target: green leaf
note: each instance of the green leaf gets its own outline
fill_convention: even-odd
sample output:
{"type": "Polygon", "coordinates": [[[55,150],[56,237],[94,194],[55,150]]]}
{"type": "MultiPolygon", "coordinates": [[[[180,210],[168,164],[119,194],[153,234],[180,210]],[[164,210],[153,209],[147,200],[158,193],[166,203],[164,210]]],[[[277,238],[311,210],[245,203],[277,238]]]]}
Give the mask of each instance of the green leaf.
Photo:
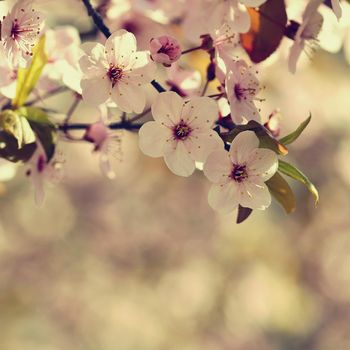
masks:
{"type": "Polygon", "coordinates": [[[27,119],[21,116],[15,111],[9,110],[4,110],[0,115],[0,126],[1,130],[15,138],[17,142],[17,149],[21,149],[24,145],[35,142],[35,135],[28,122],[27,119]]]}
{"type": "Polygon", "coordinates": [[[278,154],[283,155],[288,154],[288,149],[271,135],[266,128],[262,125],[255,121],[250,121],[244,125],[236,125],[230,132],[221,135],[225,143],[226,142],[230,142],[241,132],[249,130],[255,132],[260,141],[259,147],[263,148],[267,148],[272,150],[278,154]]]}
{"type": "Polygon", "coordinates": [[[309,191],[314,197],[315,201],[316,206],[319,200],[319,195],[317,189],[307,177],[305,174],[304,174],[298,169],[292,165],[288,163],[281,160],[279,160],[279,168],[278,168],[280,172],[298,181],[305,185],[309,191]]]}
{"type": "Polygon", "coordinates": [[[269,179],[266,183],[272,196],[281,204],[284,209],[288,214],[294,212],[296,206],[296,202],[294,194],[286,180],[277,172],[273,177],[269,179]]]}
{"type": "Polygon", "coordinates": [[[17,82],[16,95],[12,102],[13,107],[19,107],[23,105],[34,88],[37,82],[48,59],[47,55],[45,52],[45,36],[42,36],[37,44],[33,50],[33,58],[31,63],[28,68],[19,68],[18,73],[17,82]]]}
{"type": "Polygon", "coordinates": [[[42,109],[34,107],[21,107],[18,111],[19,114],[27,119],[30,125],[34,131],[38,138],[45,151],[47,158],[48,163],[52,158],[54,154],[57,141],[57,130],[54,124],[50,121],[48,116],[42,109]]]}
{"type": "Polygon", "coordinates": [[[310,115],[305,121],[301,123],[297,129],[293,132],[280,139],[279,142],[285,145],[291,144],[293,142],[298,138],[311,121],[311,113],[310,115]]]}

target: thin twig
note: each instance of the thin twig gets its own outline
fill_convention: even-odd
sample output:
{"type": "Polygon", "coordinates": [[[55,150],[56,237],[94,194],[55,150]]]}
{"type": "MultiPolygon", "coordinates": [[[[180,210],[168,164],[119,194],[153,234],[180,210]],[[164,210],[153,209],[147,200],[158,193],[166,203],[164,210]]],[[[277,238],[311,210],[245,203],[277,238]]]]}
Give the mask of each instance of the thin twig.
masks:
{"type": "MultiPolygon", "coordinates": [[[[107,125],[106,126],[113,130],[121,130],[121,129],[133,131],[131,130],[139,130],[143,124],[141,123],[137,124],[133,124],[128,121],[124,122],[120,122],[114,123],[107,125]]],[[[72,123],[67,125],[63,124],[59,124],[58,126],[58,130],[65,132],[68,130],[85,130],[89,128],[92,124],[86,123],[72,123]]]]}
{"type": "Polygon", "coordinates": [[[95,10],[89,0],[82,0],[83,3],[87,10],[88,14],[92,19],[97,28],[104,34],[107,39],[110,35],[111,37],[111,33],[109,29],[105,24],[102,18],[99,13],[95,10]]]}
{"type": "Polygon", "coordinates": [[[206,80],[206,82],[202,91],[201,96],[204,96],[207,90],[209,84],[209,80],[206,80]]]}
{"type": "Polygon", "coordinates": [[[200,46],[192,48],[182,51],[181,55],[182,53],[182,55],[198,50],[202,49],[202,45],[200,45],[200,46]]]}
{"type": "Polygon", "coordinates": [[[72,116],[74,112],[78,106],[81,100],[81,96],[77,94],[75,97],[75,98],[68,111],[67,112],[66,119],[65,117],[64,123],[67,124],[72,116]]]}
{"type": "Polygon", "coordinates": [[[146,109],[143,113],[142,111],[142,113],[131,118],[127,120],[130,123],[132,123],[140,119],[146,115],[151,111],[151,108],[146,109]]]}

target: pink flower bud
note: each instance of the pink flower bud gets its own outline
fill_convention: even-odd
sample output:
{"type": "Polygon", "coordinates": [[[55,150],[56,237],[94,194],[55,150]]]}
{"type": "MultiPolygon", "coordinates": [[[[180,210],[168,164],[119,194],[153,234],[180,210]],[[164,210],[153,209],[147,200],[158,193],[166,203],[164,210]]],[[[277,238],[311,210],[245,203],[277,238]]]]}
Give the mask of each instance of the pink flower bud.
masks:
{"type": "Polygon", "coordinates": [[[95,146],[95,150],[97,151],[101,149],[104,142],[105,142],[109,135],[109,128],[106,126],[101,122],[97,122],[93,124],[87,129],[87,130],[84,136],[84,139],[89,142],[93,143],[95,146]]]}
{"type": "Polygon", "coordinates": [[[151,57],[154,61],[162,64],[168,68],[173,63],[179,59],[181,55],[181,48],[179,42],[175,38],[168,36],[159,36],[161,37],[151,39],[150,43],[150,47],[151,57]]]}

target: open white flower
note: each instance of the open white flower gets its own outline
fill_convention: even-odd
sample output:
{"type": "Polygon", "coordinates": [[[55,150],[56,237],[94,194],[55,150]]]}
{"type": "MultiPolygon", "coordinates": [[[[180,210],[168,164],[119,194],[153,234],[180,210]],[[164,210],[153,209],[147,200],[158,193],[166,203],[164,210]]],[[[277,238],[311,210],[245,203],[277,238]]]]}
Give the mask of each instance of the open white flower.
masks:
{"type": "Polygon", "coordinates": [[[208,158],[204,166],[204,172],[208,179],[214,183],[209,192],[208,199],[210,206],[214,209],[223,213],[229,213],[235,209],[240,205],[247,208],[264,210],[271,204],[271,196],[265,182],[269,179],[276,173],[278,166],[278,162],[276,154],[271,150],[259,148],[259,140],[253,131],[244,131],[237,135],[231,144],[230,151],[220,150],[214,151],[208,158]]]}
{"type": "Polygon", "coordinates": [[[295,32],[288,36],[293,38],[294,42],[290,50],[289,61],[289,69],[291,73],[295,73],[296,71],[297,62],[303,50],[309,57],[313,53],[315,45],[317,45],[317,37],[322,27],[323,21],[323,17],[317,10],[321,3],[321,0],[311,0],[308,4],[303,14],[302,21],[300,25],[292,20],[289,27],[292,32],[295,31],[295,32]]]}
{"type": "Polygon", "coordinates": [[[1,31],[1,38],[4,50],[11,64],[22,67],[26,66],[27,62],[32,57],[32,50],[39,38],[44,23],[44,19],[42,13],[35,11],[33,7],[34,1],[32,0],[20,0],[14,5],[12,9],[5,17],[2,22],[1,31]]]}
{"type": "Polygon", "coordinates": [[[86,54],[82,56],[79,63],[84,76],[81,82],[82,94],[84,100],[93,105],[99,105],[111,98],[122,111],[129,113],[133,112],[138,113],[142,112],[145,106],[146,100],[143,85],[149,83],[153,79],[156,67],[151,60],[148,52],[144,51],[137,52],[135,36],[131,33],[124,30],[120,30],[112,34],[107,40],[104,46],[98,43],[87,43],[82,47],[86,54]]]}
{"type": "Polygon", "coordinates": [[[260,90],[259,83],[254,71],[254,67],[249,67],[244,60],[240,60],[234,61],[227,67],[228,71],[225,84],[226,93],[230,106],[232,120],[236,123],[239,124],[252,120],[260,121],[260,115],[258,110],[255,105],[254,101],[258,99],[256,96],[260,90]]]}
{"type": "Polygon", "coordinates": [[[195,97],[186,103],[179,95],[174,92],[166,92],[158,95],[157,99],[152,106],[152,113],[155,120],[146,123],[142,126],[139,132],[139,145],[142,152],[151,157],[163,157],[170,170],[177,175],[182,176],[189,176],[195,171],[195,161],[204,162],[209,154],[215,149],[223,147],[223,142],[217,133],[211,128],[218,115],[218,108],[216,103],[212,99],[205,97],[195,97]]]}

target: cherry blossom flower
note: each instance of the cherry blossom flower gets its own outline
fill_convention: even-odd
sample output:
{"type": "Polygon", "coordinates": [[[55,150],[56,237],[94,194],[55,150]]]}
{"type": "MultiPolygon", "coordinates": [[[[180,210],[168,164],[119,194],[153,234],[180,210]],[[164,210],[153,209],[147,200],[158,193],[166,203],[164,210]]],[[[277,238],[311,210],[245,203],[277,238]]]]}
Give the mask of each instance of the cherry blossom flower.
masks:
{"type": "Polygon", "coordinates": [[[192,70],[184,69],[175,63],[170,68],[166,70],[167,76],[166,84],[170,87],[170,90],[176,92],[182,97],[198,95],[201,93],[199,89],[201,85],[201,81],[202,81],[200,72],[196,70],[192,70]]]}
{"type": "Polygon", "coordinates": [[[186,103],[179,95],[174,92],[166,92],[158,95],[157,99],[152,106],[152,113],[155,120],[146,123],[142,126],[139,132],[139,145],[142,152],[151,157],[163,157],[169,169],[178,176],[189,176],[195,171],[195,161],[204,162],[209,154],[215,149],[223,147],[223,142],[217,133],[211,128],[215,120],[218,116],[218,108],[216,104],[212,99],[205,97],[195,97],[186,103]]]}
{"type": "Polygon", "coordinates": [[[34,188],[34,195],[36,204],[40,206],[43,204],[45,197],[44,186],[45,188],[45,182],[48,181],[52,183],[58,183],[62,179],[63,173],[63,161],[58,159],[52,159],[48,162],[46,154],[40,142],[37,140],[37,148],[31,158],[26,164],[27,168],[26,173],[27,177],[31,180],[34,188]]]}
{"type": "Polygon", "coordinates": [[[204,173],[213,184],[209,192],[208,199],[209,204],[213,209],[223,213],[229,213],[235,209],[240,205],[247,208],[264,210],[271,204],[271,196],[265,182],[269,179],[276,173],[278,166],[278,162],[276,154],[271,150],[259,148],[259,140],[253,131],[244,131],[237,135],[232,142],[229,152],[223,150],[217,150],[210,154],[204,166],[204,173]]]}
{"type": "Polygon", "coordinates": [[[1,37],[4,50],[9,60],[15,67],[18,66],[25,67],[32,54],[32,50],[39,38],[44,23],[44,19],[42,13],[38,12],[33,8],[34,0],[20,0],[14,5],[12,9],[5,17],[2,22],[1,31],[1,37]]]}
{"type": "Polygon", "coordinates": [[[102,120],[100,120],[91,125],[87,130],[84,136],[85,140],[94,144],[94,152],[98,152],[100,155],[100,168],[102,173],[109,179],[115,178],[115,174],[111,167],[110,162],[110,157],[116,144],[120,145],[120,138],[112,131],[108,127],[102,120]]]}
{"type": "Polygon", "coordinates": [[[258,99],[256,96],[260,90],[259,83],[254,71],[254,67],[249,67],[244,60],[239,60],[237,61],[233,61],[228,68],[228,72],[226,78],[225,87],[228,100],[230,105],[231,115],[232,118],[235,123],[240,124],[244,123],[250,120],[260,121],[260,115],[258,110],[255,105],[254,101],[258,99]]]}
{"type": "Polygon", "coordinates": [[[152,38],[150,42],[150,47],[151,57],[155,62],[160,63],[167,67],[170,67],[172,63],[178,60],[181,56],[181,48],[179,42],[174,38],[170,36],[161,36],[157,38],[152,38]]]}
{"type": "Polygon", "coordinates": [[[297,62],[303,50],[309,57],[312,53],[316,44],[317,46],[317,37],[322,27],[323,21],[323,17],[317,10],[320,5],[320,0],[311,0],[308,4],[303,14],[302,19],[302,23],[299,25],[297,22],[291,21],[291,25],[287,29],[287,35],[294,40],[294,43],[290,49],[289,61],[288,63],[290,72],[295,74],[296,70],[297,62]]]}
{"type": "Polygon", "coordinates": [[[105,46],[98,43],[88,43],[82,46],[85,52],[79,62],[84,76],[81,82],[82,94],[84,100],[91,105],[99,105],[106,102],[110,98],[115,102],[120,110],[129,113],[133,112],[138,113],[142,112],[146,103],[145,93],[142,87],[153,79],[155,70],[155,65],[151,60],[148,52],[136,52],[136,40],[133,34],[124,30],[120,30],[112,34],[106,41],[105,46]]]}

